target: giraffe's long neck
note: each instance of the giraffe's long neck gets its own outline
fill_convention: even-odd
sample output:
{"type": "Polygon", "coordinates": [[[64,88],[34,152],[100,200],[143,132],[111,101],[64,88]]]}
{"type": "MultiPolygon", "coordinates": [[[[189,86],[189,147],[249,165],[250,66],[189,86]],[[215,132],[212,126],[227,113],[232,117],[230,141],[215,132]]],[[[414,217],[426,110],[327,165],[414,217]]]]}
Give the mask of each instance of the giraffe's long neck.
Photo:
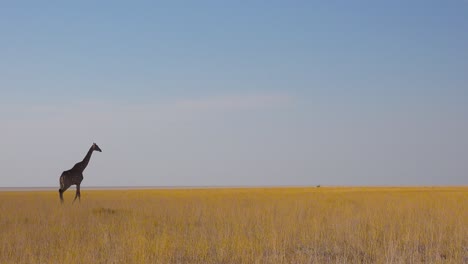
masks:
{"type": "Polygon", "coordinates": [[[81,163],[81,171],[85,171],[84,170],[87,166],[90,160],[91,156],[93,152],[93,148],[92,146],[89,150],[81,163]]]}

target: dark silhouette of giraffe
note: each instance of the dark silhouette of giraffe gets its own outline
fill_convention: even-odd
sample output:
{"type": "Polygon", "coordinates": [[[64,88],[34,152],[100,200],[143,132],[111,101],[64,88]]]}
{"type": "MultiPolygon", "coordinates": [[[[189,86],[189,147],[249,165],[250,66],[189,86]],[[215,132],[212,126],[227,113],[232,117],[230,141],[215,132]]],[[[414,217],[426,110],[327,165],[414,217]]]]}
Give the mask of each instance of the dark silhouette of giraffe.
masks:
{"type": "Polygon", "coordinates": [[[60,197],[61,202],[63,203],[63,193],[72,185],[76,185],[76,194],[73,203],[78,198],[80,202],[80,185],[83,179],[83,172],[87,166],[90,160],[93,151],[103,152],[95,142],[93,144],[86,155],[82,161],[75,164],[72,169],[63,172],[59,179],[60,183],[60,187],[59,191],[60,197]]]}

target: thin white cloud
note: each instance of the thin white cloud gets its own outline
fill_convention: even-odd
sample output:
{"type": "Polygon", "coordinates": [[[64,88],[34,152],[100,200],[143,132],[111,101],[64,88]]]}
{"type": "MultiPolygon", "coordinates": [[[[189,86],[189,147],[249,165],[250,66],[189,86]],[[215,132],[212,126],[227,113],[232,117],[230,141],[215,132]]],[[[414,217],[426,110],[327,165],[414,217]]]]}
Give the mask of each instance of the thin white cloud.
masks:
{"type": "Polygon", "coordinates": [[[293,101],[293,96],[282,94],[254,94],[252,95],[233,95],[215,96],[193,99],[184,99],[176,101],[168,106],[176,109],[185,110],[241,110],[262,109],[280,107],[290,105],[293,101]]]}
{"type": "Polygon", "coordinates": [[[229,95],[209,96],[194,98],[178,98],[174,100],[162,101],[141,104],[133,103],[124,104],[120,103],[96,102],[61,103],[53,104],[30,104],[26,105],[20,104],[4,104],[0,107],[1,113],[0,118],[4,120],[41,119],[51,119],[64,117],[70,119],[84,117],[88,117],[93,119],[107,117],[114,115],[119,115],[123,117],[134,117],[134,115],[146,115],[163,117],[169,115],[176,115],[225,112],[251,110],[267,110],[290,106],[294,103],[294,97],[288,94],[283,94],[267,93],[261,94],[243,94],[229,95]]]}

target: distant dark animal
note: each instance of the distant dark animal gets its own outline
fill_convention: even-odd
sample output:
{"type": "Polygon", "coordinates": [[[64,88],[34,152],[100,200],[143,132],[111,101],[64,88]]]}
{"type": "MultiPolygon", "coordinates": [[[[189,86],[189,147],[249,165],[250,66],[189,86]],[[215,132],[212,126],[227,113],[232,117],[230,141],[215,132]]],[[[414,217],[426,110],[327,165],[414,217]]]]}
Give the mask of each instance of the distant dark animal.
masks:
{"type": "Polygon", "coordinates": [[[93,144],[86,155],[82,161],[75,164],[72,169],[63,172],[60,177],[59,181],[60,183],[60,187],[59,191],[60,197],[61,202],[63,203],[63,193],[72,185],[76,185],[76,194],[73,203],[78,198],[80,202],[80,185],[83,179],[83,172],[87,166],[90,160],[93,151],[103,152],[95,142],[93,144]]]}

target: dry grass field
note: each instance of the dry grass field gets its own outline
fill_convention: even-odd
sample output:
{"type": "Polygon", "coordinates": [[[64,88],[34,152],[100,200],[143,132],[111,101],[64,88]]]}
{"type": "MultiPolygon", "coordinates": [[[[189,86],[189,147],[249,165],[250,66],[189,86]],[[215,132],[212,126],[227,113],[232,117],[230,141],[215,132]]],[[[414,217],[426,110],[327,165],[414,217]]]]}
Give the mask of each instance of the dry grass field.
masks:
{"type": "Polygon", "coordinates": [[[81,203],[71,204],[74,194],[73,188],[65,193],[65,205],[60,205],[57,191],[0,192],[0,263],[468,263],[468,187],[448,188],[285,188],[129,190],[90,191],[83,187],[81,203]]]}

